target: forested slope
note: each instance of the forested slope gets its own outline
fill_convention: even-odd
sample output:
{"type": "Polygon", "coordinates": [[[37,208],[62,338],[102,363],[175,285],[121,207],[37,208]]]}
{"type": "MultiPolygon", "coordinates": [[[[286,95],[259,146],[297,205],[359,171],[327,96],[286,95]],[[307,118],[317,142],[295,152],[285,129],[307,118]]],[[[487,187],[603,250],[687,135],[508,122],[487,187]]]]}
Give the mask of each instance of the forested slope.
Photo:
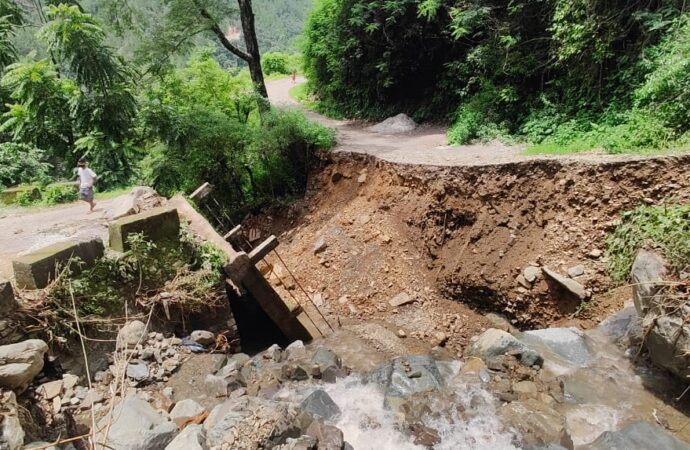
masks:
{"type": "Polygon", "coordinates": [[[542,145],[542,149],[570,151],[602,146],[610,151],[645,150],[687,145],[690,101],[690,22],[684,0],[639,1],[563,0],[319,0],[305,30],[305,58],[312,91],[319,96],[321,109],[357,117],[379,118],[403,111],[419,119],[451,121],[450,140],[461,143],[480,138],[526,139],[542,145]]]}

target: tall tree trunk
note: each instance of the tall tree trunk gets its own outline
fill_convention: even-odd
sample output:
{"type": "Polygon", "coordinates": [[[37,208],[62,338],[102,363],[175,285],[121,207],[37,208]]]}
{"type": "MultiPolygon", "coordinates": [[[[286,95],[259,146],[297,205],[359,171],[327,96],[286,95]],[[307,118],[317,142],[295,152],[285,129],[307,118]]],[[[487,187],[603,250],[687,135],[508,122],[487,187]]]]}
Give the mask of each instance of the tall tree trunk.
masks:
{"type": "Polygon", "coordinates": [[[245,44],[247,52],[250,58],[246,61],[249,67],[251,77],[257,91],[261,96],[267,100],[268,96],[262,69],[261,64],[261,60],[255,27],[255,20],[251,0],[237,0],[238,2],[245,44]]]}

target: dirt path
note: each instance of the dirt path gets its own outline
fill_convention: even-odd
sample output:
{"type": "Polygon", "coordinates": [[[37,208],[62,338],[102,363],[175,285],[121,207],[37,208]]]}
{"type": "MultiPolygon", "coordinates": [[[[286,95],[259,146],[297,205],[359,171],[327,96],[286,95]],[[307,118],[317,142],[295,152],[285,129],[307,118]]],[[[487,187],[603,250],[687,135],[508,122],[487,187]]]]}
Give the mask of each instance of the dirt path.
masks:
{"type": "MultiPolygon", "coordinates": [[[[446,137],[447,128],[436,126],[421,126],[412,134],[384,135],[373,132],[366,129],[372,124],[350,121],[333,120],[307,110],[307,116],[322,124],[336,129],[338,143],[334,151],[368,154],[389,162],[413,165],[452,166],[484,166],[536,160],[553,160],[576,161],[596,164],[609,162],[639,160],[659,157],[659,155],[612,155],[601,152],[591,152],[568,155],[533,155],[527,156],[522,154],[523,146],[506,145],[498,141],[458,146],[449,146],[446,137]]],[[[267,87],[270,99],[276,106],[302,108],[290,95],[289,90],[294,86],[289,78],[267,82],[267,87]]],[[[298,79],[298,83],[304,83],[305,79],[298,79]]]]}
{"type": "Polygon", "coordinates": [[[36,208],[6,208],[0,209],[0,279],[8,279],[12,277],[12,261],[15,257],[55,243],[75,238],[89,238],[98,237],[107,240],[107,227],[106,212],[115,199],[100,200],[94,213],[88,213],[88,207],[81,202],[66,205],[36,208]]]}

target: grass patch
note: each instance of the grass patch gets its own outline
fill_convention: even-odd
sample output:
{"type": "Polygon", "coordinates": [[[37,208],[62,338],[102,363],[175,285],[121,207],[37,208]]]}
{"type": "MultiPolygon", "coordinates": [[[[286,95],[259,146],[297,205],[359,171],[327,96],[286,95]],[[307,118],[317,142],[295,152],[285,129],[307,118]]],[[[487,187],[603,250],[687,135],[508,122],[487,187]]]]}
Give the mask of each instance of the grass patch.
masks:
{"type": "Polygon", "coordinates": [[[552,142],[544,142],[528,146],[523,152],[524,155],[538,155],[542,154],[547,155],[557,155],[572,154],[595,150],[601,150],[590,142],[583,140],[577,140],[572,142],[564,144],[552,142]]]}
{"type": "Polygon", "coordinates": [[[624,213],[621,222],[607,240],[606,254],[608,261],[608,273],[614,281],[623,282],[629,279],[632,266],[637,253],[641,248],[648,246],[660,249],[675,271],[687,271],[690,267],[690,205],[676,205],[668,206],[640,207],[624,213]]]}

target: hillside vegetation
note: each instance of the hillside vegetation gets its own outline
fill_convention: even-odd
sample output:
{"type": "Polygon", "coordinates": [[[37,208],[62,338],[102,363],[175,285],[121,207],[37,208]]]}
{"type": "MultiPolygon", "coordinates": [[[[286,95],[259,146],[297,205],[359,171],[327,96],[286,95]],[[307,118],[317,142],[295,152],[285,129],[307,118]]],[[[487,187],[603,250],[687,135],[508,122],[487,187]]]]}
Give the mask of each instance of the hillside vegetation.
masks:
{"type": "Polygon", "coordinates": [[[377,119],[404,111],[419,120],[451,121],[449,137],[453,143],[466,143],[476,139],[523,139],[535,144],[530,152],[570,152],[602,147],[611,152],[644,151],[687,146],[690,121],[690,18],[683,0],[630,1],[572,0],[319,0],[306,25],[304,50],[306,70],[312,92],[320,99],[319,108],[324,112],[377,119]]]}
{"type": "MultiPolygon", "coordinates": [[[[333,132],[306,120],[302,113],[273,110],[245,65],[229,70],[221,64],[230,58],[259,62],[252,54],[238,59],[213,31],[237,20],[237,11],[230,6],[234,2],[177,0],[130,2],[118,0],[109,3],[94,1],[25,5],[9,0],[0,0],[0,116],[0,187],[28,183],[47,184],[55,180],[74,178],[73,170],[78,158],[85,157],[99,176],[99,190],[145,182],[168,196],[178,191],[190,192],[207,180],[215,186],[218,200],[238,217],[269,202],[304,191],[309,164],[317,151],[332,146],[333,132]]],[[[281,17],[289,8],[269,1],[281,17]]],[[[53,198],[75,198],[61,193],[53,198]]]]}

